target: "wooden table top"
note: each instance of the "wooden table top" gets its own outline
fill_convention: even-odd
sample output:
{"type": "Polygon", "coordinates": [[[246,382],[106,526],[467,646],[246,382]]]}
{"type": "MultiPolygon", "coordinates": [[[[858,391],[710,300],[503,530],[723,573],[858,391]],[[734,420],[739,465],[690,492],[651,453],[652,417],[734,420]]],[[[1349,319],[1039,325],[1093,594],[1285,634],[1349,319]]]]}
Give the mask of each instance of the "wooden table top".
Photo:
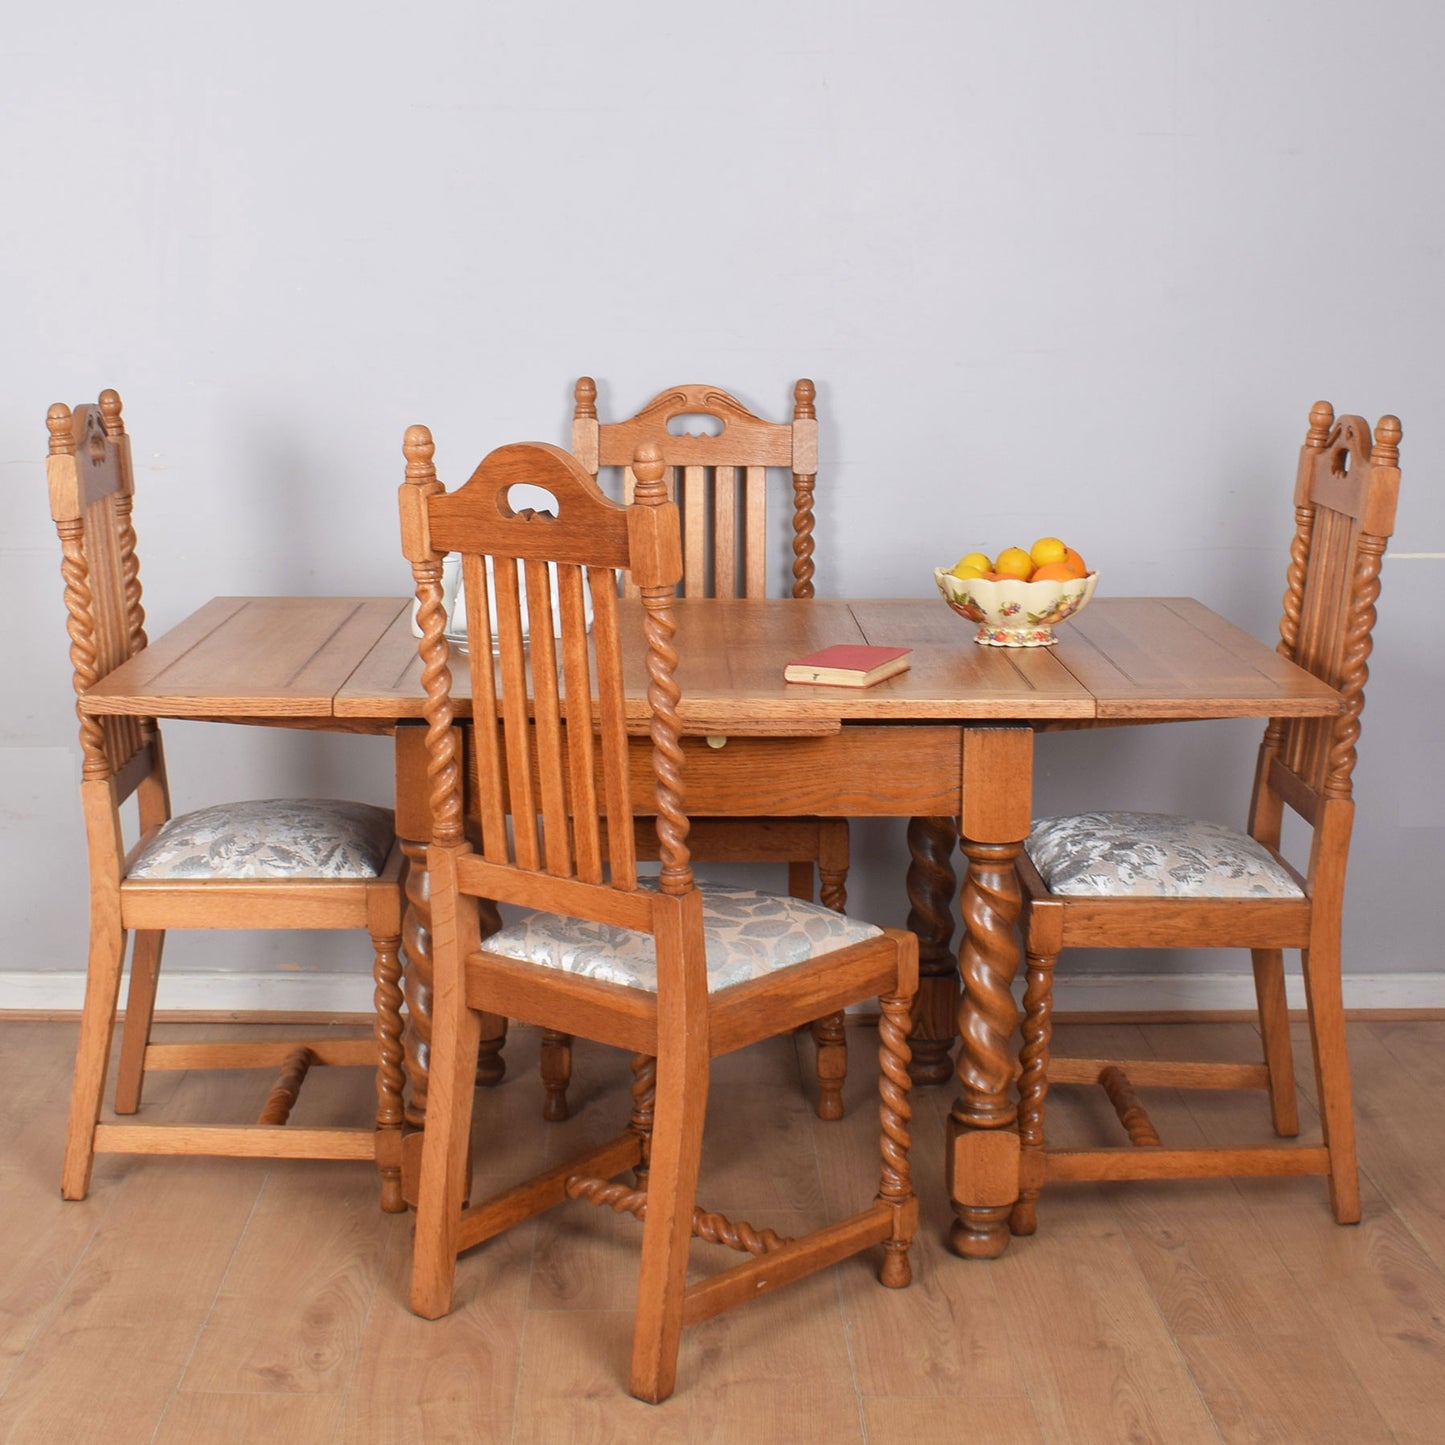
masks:
{"type": "MultiPolygon", "coordinates": [[[[849,722],[997,720],[1061,725],[1198,718],[1328,715],[1341,710],[1340,695],[1196,601],[1178,598],[1099,598],[1060,627],[1054,648],[1008,649],[973,645],[969,625],[935,600],[679,600],[676,608],[685,730],[740,735],[825,734],[849,722]],[[912,647],[911,670],[865,690],[790,684],[781,679],[785,663],[830,644],[849,642],[912,647]]],[[[420,668],[407,600],[396,598],[216,598],[89,690],[80,704],[87,713],[311,722],[378,730],[421,715],[420,668]]],[[[640,627],[628,662],[638,678],[636,715],[643,714],[640,627]]],[[[465,670],[456,668],[456,700],[465,706],[465,670]]]]}

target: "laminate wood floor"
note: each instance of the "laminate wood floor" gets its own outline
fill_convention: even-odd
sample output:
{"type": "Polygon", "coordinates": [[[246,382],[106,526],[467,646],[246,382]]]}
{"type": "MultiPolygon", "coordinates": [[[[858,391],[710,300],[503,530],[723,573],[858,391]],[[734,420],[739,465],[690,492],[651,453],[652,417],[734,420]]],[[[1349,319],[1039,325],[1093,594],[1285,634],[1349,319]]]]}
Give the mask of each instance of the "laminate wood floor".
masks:
{"type": "MultiPolygon", "coordinates": [[[[57,1187],[74,1025],[0,1021],[0,1046],[11,1103],[0,1119],[0,1440],[12,1445],[70,1442],[425,1442],[868,1442],[873,1445],[949,1442],[1440,1442],[1445,1423],[1445,1022],[1351,1024],[1365,1211],[1358,1228],[1333,1225],[1320,1179],[1058,1186],[1041,1200],[1039,1232],[993,1263],[962,1262],[947,1253],[941,1158],[950,1088],[916,1091],[914,1164],[924,1206],[911,1290],[883,1291],[860,1258],[686,1332],[676,1396],[655,1408],[625,1394],[637,1224],[575,1203],[465,1256],[453,1315],[425,1323],[405,1308],[411,1222],[379,1213],[371,1169],[347,1163],[101,1158],[89,1200],[62,1204],[57,1187]]],[[[834,1125],[814,1120],[798,1081],[811,1075],[811,1045],[785,1038],[721,1061],[715,1071],[703,1199],[712,1207],[784,1230],[857,1205],[874,1190],[871,1033],[854,1028],[847,1118],[834,1125]]],[[[504,1084],[481,1095],[477,1186],[545,1162],[582,1137],[609,1133],[626,1110],[627,1061],[603,1049],[579,1045],[572,1122],[541,1123],[535,1034],[516,1032],[504,1084]]],[[[1122,1034],[1134,1054],[1189,1048],[1208,1058],[1251,1043],[1243,1024],[1061,1028],[1060,1045],[1088,1050],[1122,1034]]],[[[265,1097],[261,1075],[160,1075],[147,1086],[152,1117],[209,1110],[225,1118],[265,1097]]],[[[1153,1114],[1178,1142],[1265,1122],[1258,1098],[1152,1096],[1153,1114]]],[[[365,1073],[321,1070],[302,1105],[312,1119],[364,1120],[371,1093],[365,1073]]],[[[1060,1129],[1088,1136],[1104,1125],[1092,1106],[1060,1103],[1051,1112],[1060,1129]]]]}

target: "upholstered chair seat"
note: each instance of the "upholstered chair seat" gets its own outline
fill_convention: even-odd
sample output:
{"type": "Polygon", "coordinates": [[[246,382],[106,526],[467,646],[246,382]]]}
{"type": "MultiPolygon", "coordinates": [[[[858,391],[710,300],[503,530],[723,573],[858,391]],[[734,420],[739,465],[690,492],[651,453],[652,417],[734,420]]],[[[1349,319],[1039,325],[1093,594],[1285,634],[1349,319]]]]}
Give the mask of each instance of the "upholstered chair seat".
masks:
{"type": "MultiPolygon", "coordinates": [[[[715,992],[791,967],[848,945],[881,936],[881,929],[804,900],[738,888],[704,884],[701,888],[709,990],[715,992]]],[[[599,922],[530,910],[483,942],[488,952],[562,971],[657,993],[655,937],[599,922]]]]}
{"type": "Polygon", "coordinates": [[[1050,818],[1036,822],[1024,847],[1051,894],[1069,896],[1180,898],[1303,897],[1303,891],[1293,875],[1259,842],[1245,833],[1214,822],[1165,814],[1125,811],[1099,811],[1050,818]]]}
{"type": "Polygon", "coordinates": [[[168,820],[135,859],[126,876],[133,879],[377,878],[384,868],[393,843],[394,823],[391,810],[357,802],[326,799],[282,799],[229,803],[208,807],[168,820]]]}

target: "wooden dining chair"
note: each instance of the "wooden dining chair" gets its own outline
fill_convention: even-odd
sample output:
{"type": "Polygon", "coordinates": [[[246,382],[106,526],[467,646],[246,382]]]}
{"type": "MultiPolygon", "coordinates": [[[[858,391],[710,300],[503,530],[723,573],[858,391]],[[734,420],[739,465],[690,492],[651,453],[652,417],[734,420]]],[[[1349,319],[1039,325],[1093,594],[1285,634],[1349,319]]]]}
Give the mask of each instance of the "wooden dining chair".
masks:
{"type": "Polygon", "coordinates": [[[635,458],[636,505],[612,502],[573,458],[557,447],[528,443],[494,450],[456,493],[437,481],[430,432],[415,426],[405,434],[407,469],[400,500],[404,552],[413,565],[419,608],[432,831],[427,852],[435,976],[428,1108],[421,1163],[411,1298],[414,1312],[433,1319],[449,1311],[457,1255],[568,1197],[606,1205],[642,1219],[642,1258],[631,1367],[631,1393],[658,1402],[673,1390],[680,1328],[874,1245],[883,1245],[882,1283],[905,1286],[916,1210],[908,1168],[908,1005],[916,988],[917,948],[913,935],[862,924],[812,902],[730,888],[698,888],[691,870],[678,706],[674,587],[681,574],[678,511],[665,498],[660,459],[647,447],[635,458]],[[793,1240],[702,1210],[695,1198],[711,1059],[863,998],[880,997],[881,1181],[877,1200],[853,1216],[793,1240]],[[632,1117],[616,1137],[472,1208],[464,1208],[480,1020],[495,1014],[598,1040],[633,1053],[632,1117]],[[462,554],[470,685],[480,849],[466,831],[440,569],[446,552],[462,554]],[[623,655],[630,648],[645,659],[652,787],[662,871],[652,882],[639,881],[633,829],[623,655]],[[742,1251],[748,1259],[693,1285],[687,1283],[688,1246],[693,1234],[742,1251]],[[642,599],[640,637],[623,636],[618,576],[630,576],[642,599]],[[515,511],[507,497],[516,484],[542,488],[556,500],[549,512],[515,511]],[[517,912],[493,932],[493,903],[517,912]],[[489,564],[495,577],[495,616],[484,583],[489,564]],[[584,598],[589,591],[595,615],[588,635],[584,598]]]}
{"type": "MultiPolygon", "coordinates": [[[[381,1173],[383,1208],[402,1211],[400,1179],[402,1112],[401,972],[402,859],[389,810],[353,802],[311,799],[226,803],[173,817],[161,736],[154,718],[88,715],[81,712],[82,798],[89,861],[90,927],[89,958],[63,1168],[62,1194],[73,1201],[86,1197],[95,1153],[220,1155],[375,1160],[381,1173]],[[374,953],[376,1017],[372,1038],[303,1038],[265,1042],[152,1043],[154,999],[166,932],[173,929],[343,929],[366,928],[374,953]],[[267,1068],[281,1072],[255,1124],[100,1121],[128,935],[135,935],[114,1106],[120,1117],[139,1112],[145,1075],[150,1070],[267,1068]],[[288,1125],[304,1076],[315,1065],[365,1065],[376,1077],[377,1113],[373,1128],[288,1125]],[[127,828],[122,807],[134,798],[137,829],[127,828]]],[[[119,665],[143,657],[147,645],[132,512],[133,474],[120,397],[106,389],[97,404],[49,409],[49,503],[59,534],[74,688],[79,697],[119,665]]]]}
{"type": "Polygon", "coordinates": [[[1037,1197],[1045,1181],[1326,1174],[1333,1216],[1342,1224],[1358,1221],[1360,1208],[1341,986],[1341,913],[1353,812],[1352,783],[1382,556],[1395,522],[1400,421],[1385,415],[1373,433],[1359,416],[1341,416],[1321,401],[1312,409],[1295,488],[1295,521],[1278,651],[1340,691],[1344,709],[1335,717],[1273,719],[1261,741],[1245,832],[1194,819],[1128,812],[1094,812],[1036,822],[1020,862],[1027,971],[1020,1082],[1021,1196],[1010,1221],[1015,1234],[1034,1232],[1037,1197]],[[1051,985],[1059,952],[1071,948],[1250,948],[1264,1060],[1234,1063],[1051,1057],[1051,985]],[[1291,1138],[1299,1133],[1282,950],[1301,949],[1310,1038],[1320,1111],[1321,1141],[1316,1145],[1165,1147],[1136,1089],[1261,1089],[1267,1091],[1275,1134],[1291,1138]],[[1118,1113],[1129,1144],[1090,1149],[1048,1147],[1044,1129],[1045,1098],[1051,1086],[1099,1083],[1118,1113]],[[1286,807],[1307,825],[1308,861],[1297,871],[1280,849],[1286,807]]]}
{"type": "MultiPolygon", "coordinates": [[[[804,600],[814,595],[813,500],[817,468],[816,388],[808,378],[796,381],[792,422],[774,423],[759,417],[721,388],[695,384],[667,388],[626,421],[600,423],[595,380],[582,376],[574,388],[573,453],[594,478],[603,467],[620,472],[622,500],[631,501],[636,480],[629,465],[639,446],[650,443],[660,449],[669,494],[679,507],[683,536],[682,595],[689,597],[750,597],[771,595],[768,514],[770,470],[789,473],[792,498],[790,596],[804,600]]],[[[690,849],[695,862],[787,864],[789,893],[845,910],[850,837],[846,818],[694,818],[690,849]]],[[[810,1023],[816,1049],[817,1117],[827,1120],[841,1119],[847,1056],[843,1016],[833,1015],[810,1023]]],[[[566,1117],[565,1088],[571,1070],[564,1040],[548,1040],[543,1065],[548,1117],[566,1117]]],[[[638,819],[635,826],[640,858],[657,859],[656,842],[649,819],[638,819]]]]}

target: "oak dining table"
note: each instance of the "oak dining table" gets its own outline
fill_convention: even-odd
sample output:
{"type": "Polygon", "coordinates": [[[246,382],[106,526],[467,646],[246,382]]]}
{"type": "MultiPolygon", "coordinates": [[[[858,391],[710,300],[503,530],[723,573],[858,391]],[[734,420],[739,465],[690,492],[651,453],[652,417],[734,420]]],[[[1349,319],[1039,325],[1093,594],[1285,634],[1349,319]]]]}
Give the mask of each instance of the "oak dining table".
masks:
{"type": "MultiPolygon", "coordinates": [[[[1011,988],[1021,960],[1015,925],[1022,905],[1013,866],[1030,828],[1036,738],[1047,731],[1203,719],[1334,715],[1344,706],[1339,694],[1202,604],[1188,598],[1101,597],[1060,627],[1052,649],[975,646],[971,629],[936,599],[679,599],[676,608],[687,807],[706,816],[907,817],[909,927],[919,935],[922,975],[912,1046],[917,1083],[958,1082],[948,1123],[947,1186],[955,1217],[950,1244],[963,1257],[993,1258],[1007,1248],[1009,1211],[1018,1194],[1019,1143],[1012,1040],[1018,1013],[1011,988]],[[791,660],[839,642],[911,647],[909,671],[865,689],[786,683],[782,671],[791,660]],[[959,949],[952,950],[952,901],[957,888],[963,926],[959,949]]],[[[408,1121],[424,1124],[430,1019],[430,947],[424,856],[429,824],[422,741],[422,686],[408,599],[304,597],[214,598],[82,695],[81,712],[195,719],[392,735],[398,832],[413,864],[407,886],[408,1121]]],[[[639,605],[627,666],[629,727],[635,729],[634,806],[643,815],[653,809],[639,605]]],[[[456,670],[458,717],[466,716],[465,669],[456,670]]],[[[408,1141],[407,1158],[416,1159],[419,1135],[408,1141]]]]}

